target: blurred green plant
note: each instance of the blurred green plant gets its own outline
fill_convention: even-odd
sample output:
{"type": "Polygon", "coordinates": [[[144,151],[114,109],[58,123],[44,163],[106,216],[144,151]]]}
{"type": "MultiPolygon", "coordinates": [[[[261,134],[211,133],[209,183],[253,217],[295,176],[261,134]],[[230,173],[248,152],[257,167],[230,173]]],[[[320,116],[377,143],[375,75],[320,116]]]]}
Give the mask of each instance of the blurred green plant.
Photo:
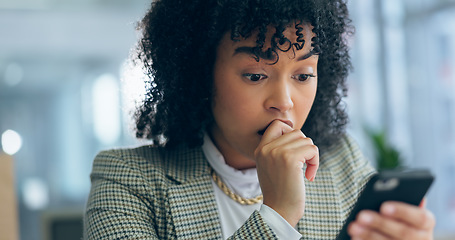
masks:
{"type": "Polygon", "coordinates": [[[375,132],[371,131],[368,131],[368,135],[369,135],[375,148],[377,166],[378,170],[393,169],[401,166],[400,153],[394,148],[388,144],[385,131],[379,131],[375,132]]]}

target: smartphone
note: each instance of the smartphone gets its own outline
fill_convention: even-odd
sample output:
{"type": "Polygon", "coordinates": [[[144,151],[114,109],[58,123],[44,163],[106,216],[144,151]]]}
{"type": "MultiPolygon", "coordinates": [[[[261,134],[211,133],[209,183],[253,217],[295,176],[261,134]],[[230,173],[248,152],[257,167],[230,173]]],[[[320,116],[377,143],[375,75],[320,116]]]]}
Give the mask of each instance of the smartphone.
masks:
{"type": "Polygon", "coordinates": [[[344,224],[336,239],[339,240],[346,240],[351,239],[347,232],[347,228],[350,222],[354,220],[360,211],[366,209],[377,211],[379,211],[381,204],[386,201],[399,201],[418,206],[430,187],[434,179],[434,177],[429,170],[423,169],[408,169],[404,170],[393,170],[381,171],[371,177],[365,186],[352,210],[344,224]]]}

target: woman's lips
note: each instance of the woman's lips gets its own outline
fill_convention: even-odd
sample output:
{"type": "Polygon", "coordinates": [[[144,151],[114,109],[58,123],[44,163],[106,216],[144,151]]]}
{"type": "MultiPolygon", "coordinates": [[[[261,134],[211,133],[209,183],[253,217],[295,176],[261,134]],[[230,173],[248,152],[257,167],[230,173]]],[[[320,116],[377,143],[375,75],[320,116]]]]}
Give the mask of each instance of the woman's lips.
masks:
{"type": "Polygon", "coordinates": [[[272,121],[266,126],[266,127],[258,131],[257,133],[262,136],[270,125],[276,120],[280,121],[286,124],[292,128],[293,128],[293,124],[292,121],[288,120],[276,119],[272,121]]]}

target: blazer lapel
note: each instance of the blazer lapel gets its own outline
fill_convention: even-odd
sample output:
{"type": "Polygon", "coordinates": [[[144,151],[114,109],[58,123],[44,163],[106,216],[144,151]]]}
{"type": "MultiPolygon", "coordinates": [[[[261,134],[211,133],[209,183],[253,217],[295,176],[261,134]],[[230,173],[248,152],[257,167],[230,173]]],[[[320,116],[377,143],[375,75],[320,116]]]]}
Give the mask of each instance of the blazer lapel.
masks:
{"type": "Polygon", "coordinates": [[[167,163],[169,164],[168,177],[174,180],[176,184],[168,189],[167,195],[170,207],[172,220],[175,228],[177,239],[218,239],[222,238],[219,215],[211,181],[208,164],[200,148],[183,151],[174,151],[178,155],[169,156],[167,163]]]}

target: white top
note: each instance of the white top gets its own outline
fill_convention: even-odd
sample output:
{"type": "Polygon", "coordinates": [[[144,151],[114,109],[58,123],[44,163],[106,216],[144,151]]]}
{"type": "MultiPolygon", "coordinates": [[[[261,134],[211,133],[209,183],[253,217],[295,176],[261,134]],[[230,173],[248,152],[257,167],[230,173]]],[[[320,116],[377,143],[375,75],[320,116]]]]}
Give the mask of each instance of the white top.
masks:
{"type": "MultiPolygon", "coordinates": [[[[219,211],[221,222],[221,227],[224,240],[235,233],[245,222],[255,210],[259,210],[261,216],[274,232],[279,239],[299,239],[303,236],[287,222],[284,218],[271,208],[261,203],[250,205],[243,205],[233,200],[220,189],[212,179],[212,183],[214,190],[215,196],[219,211]]],[[[232,191],[245,198],[254,198],[262,193],[257,176],[257,172],[255,168],[244,170],[238,170],[227,165],[222,155],[213,143],[207,133],[204,137],[204,143],[202,148],[206,158],[219,177],[227,186],[232,191]]]]}

